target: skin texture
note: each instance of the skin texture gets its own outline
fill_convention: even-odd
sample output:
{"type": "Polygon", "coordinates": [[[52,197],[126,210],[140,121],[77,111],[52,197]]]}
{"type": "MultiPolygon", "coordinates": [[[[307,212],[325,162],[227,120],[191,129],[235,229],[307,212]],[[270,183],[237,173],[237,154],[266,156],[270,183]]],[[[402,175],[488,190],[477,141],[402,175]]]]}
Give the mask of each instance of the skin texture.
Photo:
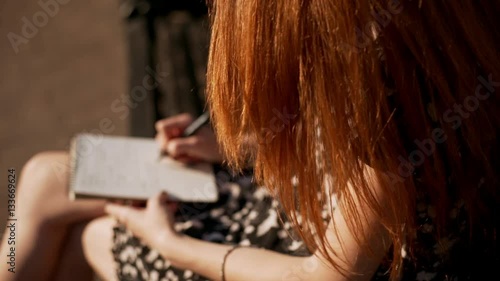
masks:
{"type": "MultiPolygon", "coordinates": [[[[67,192],[68,154],[63,152],[46,152],[34,156],[23,168],[16,193],[18,226],[16,238],[16,274],[8,273],[5,262],[0,263],[0,280],[89,280],[92,275],[92,269],[86,264],[83,254],[80,240],[81,234],[88,220],[103,215],[103,209],[105,202],[101,200],[84,200],[72,203],[68,198],[67,192]]],[[[1,243],[0,255],[5,257],[10,246],[5,238],[1,243]]]]}

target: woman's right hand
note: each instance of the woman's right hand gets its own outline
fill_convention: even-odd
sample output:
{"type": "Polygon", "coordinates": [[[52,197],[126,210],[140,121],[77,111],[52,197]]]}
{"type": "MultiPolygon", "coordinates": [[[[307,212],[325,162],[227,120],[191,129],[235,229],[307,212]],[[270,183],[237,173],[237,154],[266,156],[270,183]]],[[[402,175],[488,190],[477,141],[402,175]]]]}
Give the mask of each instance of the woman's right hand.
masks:
{"type": "Polygon", "coordinates": [[[208,162],[213,163],[220,163],[224,160],[219,150],[219,146],[214,133],[210,126],[206,125],[199,129],[194,136],[183,138],[181,133],[195,120],[190,114],[181,114],[161,120],[156,123],[156,128],[157,132],[156,139],[161,149],[173,158],[184,163],[208,162]]]}

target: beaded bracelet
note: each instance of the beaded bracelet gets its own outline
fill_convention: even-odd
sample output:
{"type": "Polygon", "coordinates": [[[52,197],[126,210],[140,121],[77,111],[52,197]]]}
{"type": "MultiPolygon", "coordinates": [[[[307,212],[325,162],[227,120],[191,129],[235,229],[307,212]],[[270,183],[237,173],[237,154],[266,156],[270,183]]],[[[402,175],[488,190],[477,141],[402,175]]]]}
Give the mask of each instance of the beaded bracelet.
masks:
{"type": "Polygon", "coordinates": [[[236,249],[241,247],[240,245],[236,245],[234,246],[228,250],[224,256],[221,268],[221,281],[226,281],[225,274],[225,266],[228,256],[236,249]]]}

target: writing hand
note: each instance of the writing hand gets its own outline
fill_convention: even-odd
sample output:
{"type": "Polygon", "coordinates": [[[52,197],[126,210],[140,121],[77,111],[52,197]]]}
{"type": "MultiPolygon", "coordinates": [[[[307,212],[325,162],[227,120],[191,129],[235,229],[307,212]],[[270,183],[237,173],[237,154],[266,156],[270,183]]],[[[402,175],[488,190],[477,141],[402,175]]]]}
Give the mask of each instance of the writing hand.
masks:
{"type": "Polygon", "coordinates": [[[193,122],[194,118],[188,114],[182,114],[176,116],[164,119],[157,122],[156,125],[157,134],[156,139],[162,150],[168,153],[168,155],[179,161],[186,163],[194,163],[202,161],[213,163],[221,163],[223,160],[216,137],[210,126],[203,126],[195,135],[184,138],[181,137],[184,130],[193,122]]]}

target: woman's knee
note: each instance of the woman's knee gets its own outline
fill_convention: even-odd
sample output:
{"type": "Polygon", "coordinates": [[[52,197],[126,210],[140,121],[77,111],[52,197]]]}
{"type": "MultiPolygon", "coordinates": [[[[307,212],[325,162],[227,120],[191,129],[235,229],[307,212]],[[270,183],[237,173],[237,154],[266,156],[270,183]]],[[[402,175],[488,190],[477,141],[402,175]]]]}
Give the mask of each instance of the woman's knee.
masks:
{"type": "Polygon", "coordinates": [[[67,188],[69,168],[68,154],[64,152],[44,152],[35,155],[27,162],[23,168],[17,189],[17,196],[19,201],[22,206],[21,212],[25,212],[30,214],[34,212],[42,211],[43,206],[47,206],[57,204],[56,199],[63,198],[67,188]],[[47,204],[48,201],[52,204],[47,204]]]}
{"type": "Polygon", "coordinates": [[[84,254],[87,261],[96,273],[106,280],[116,280],[114,261],[112,256],[113,234],[113,227],[115,223],[114,219],[108,216],[109,217],[102,217],[92,220],[86,225],[82,235],[82,242],[84,254]]]}
{"type": "Polygon", "coordinates": [[[92,220],[88,223],[86,225],[83,231],[82,238],[82,243],[86,252],[92,253],[91,252],[104,250],[105,251],[111,250],[111,244],[113,236],[113,227],[115,223],[114,219],[109,216],[104,216],[92,220]],[[102,245],[103,246],[110,249],[102,249],[102,245]]]}
{"type": "MultiPolygon", "coordinates": [[[[19,190],[22,190],[23,186],[28,185],[35,187],[42,187],[44,183],[48,182],[52,183],[56,180],[66,184],[69,171],[69,158],[67,152],[43,152],[37,154],[30,158],[24,166],[21,173],[20,188],[19,190]]],[[[32,190],[28,191],[32,193],[32,190]]]]}
{"type": "Polygon", "coordinates": [[[64,180],[67,176],[69,171],[69,157],[67,152],[60,151],[54,152],[42,152],[37,154],[30,158],[24,166],[21,173],[23,180],[30,180],[28,179],[33,178],[46,177],[44,178],[60,177],[64,180]]]}

